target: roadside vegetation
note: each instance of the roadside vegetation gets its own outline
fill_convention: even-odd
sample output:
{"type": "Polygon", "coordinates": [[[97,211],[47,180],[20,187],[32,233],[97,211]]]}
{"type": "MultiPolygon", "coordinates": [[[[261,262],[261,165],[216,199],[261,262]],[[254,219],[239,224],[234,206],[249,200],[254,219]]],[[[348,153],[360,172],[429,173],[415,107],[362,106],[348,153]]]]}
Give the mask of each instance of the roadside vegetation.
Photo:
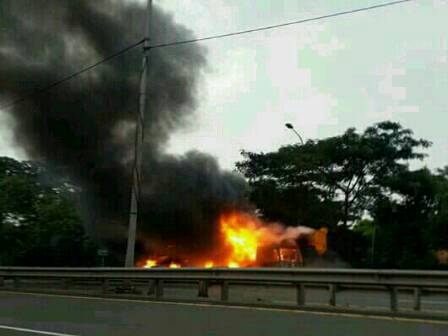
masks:
{"type": "MultiPolygon", "coordinates": [[[[415,138],[412,131],[395,122],[383,122],[371,126],[361,132],[352,128],[338,136],[285,146],[274,152],[264,153],[242,152],[243,160],[236,164],[237,169],[246,179],[250,188],[248,197],[263,219],[283,223],[290,226],[304,225],[316,228],[328,227],[329,248],[354,267],[369,268],[428,269],[446,268],[440,257],[448,248],[448,167],[432,170],[425,167],[425,149],[431,145],[428,141],[415,138]]],[[[81,190],[61,172],[54,171],[39,162],[20,161],[0,156],[0,265],[41,266],[98,266],[97,245],[86,235],[79,209],[81,190]]]]}

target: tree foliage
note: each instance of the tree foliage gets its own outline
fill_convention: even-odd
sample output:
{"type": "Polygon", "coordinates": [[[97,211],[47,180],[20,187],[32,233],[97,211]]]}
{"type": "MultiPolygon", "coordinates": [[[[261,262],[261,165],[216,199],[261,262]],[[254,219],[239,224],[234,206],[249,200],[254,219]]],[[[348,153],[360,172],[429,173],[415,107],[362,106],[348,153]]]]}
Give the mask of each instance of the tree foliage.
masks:
{"type": "Polygon", "coordinates": [[[93,265],[95,261],[95,248],[84,233],[82,222],[76,211],[73,200],[75,189],[64,179],[56,177],[51,171],[40,164],[29,162],[20,162],[3,156],[0,160],[0,265],[47,266],[70,266],[93,265]]]}
{"type": "Polygon", "coordinates": [[[315,141],[311,140],[302,146],[294,145],[282,147],[279,151],[270,153],[259,153],[242,152],[245,161],[237,163],[237,167],[248,179],[252,186],[262,186],[267,183],[271,185],[277,190],[300,190],[310,192],[323,199],[340,202],[341,212],[339,216],[345,226],[362,216],[362,211],[371,205],[372,196],[377,194],[381,179],[407,169],[407,161],[414,159],[423,159],[425,155],[417,149],[429,147],[429,142],[421,139],[415,139],[411,130],[402,128],[398,123],[388,122],[382,122],[367,128],[363,133],[359,133],[353,128],[349,129],[342,135],[315,141]]]}
{"type": "Polygon", "coordinates": [[[359,266],[371,266],[372,260],[384,267],[422,267],[429,264],[427,260],[433,260],[433,250],[447,243],[447,186],[448,168],[441,170],[435,175],[426,169],[411,171],[408,164],[413,160],[425,159],[424,149],[431,145],[428,141],[415,138],[412,131],[394,122],[387,121],[375,124],[360,132],[352,127],[341,135],[319,140],[309,140],[305,144],[284,146],[277,151],[268,153],[241,152],[245,159],[237,164],[237,168],[247,179],[251,187],[251,197],[265,217],[272,220],[279,220],[288,224],[297,223],[316,227],[324,225],[330,228],[330,236],[333,248],[353,264],[359,266]],[[373,236],[376,232],[376,251],[372,251],[373,236]],[[421,259],[417,261],[417,255],[422,255],[421,259]],[[378,254],[373,260],[372,253],[378,254]],[[414,234],[421,238],[411,238],[414,234]],[[399,244],[410,247],[404,249],[399,244]]]}
{"type": "Polygon", "coordinates": [[[436,267],[434,256],[437,250],[448,248],[448,219],[446,212],[448,193],[448,181],[445,177],[431,173],[428,169],[421,169],[414,171],[407,171],[384,180],[384,185],[389,191],[377,199],[372,212],[376,229],[376,250],[373,261],[377,267],[396,268],[431,268],[436,267]]]}

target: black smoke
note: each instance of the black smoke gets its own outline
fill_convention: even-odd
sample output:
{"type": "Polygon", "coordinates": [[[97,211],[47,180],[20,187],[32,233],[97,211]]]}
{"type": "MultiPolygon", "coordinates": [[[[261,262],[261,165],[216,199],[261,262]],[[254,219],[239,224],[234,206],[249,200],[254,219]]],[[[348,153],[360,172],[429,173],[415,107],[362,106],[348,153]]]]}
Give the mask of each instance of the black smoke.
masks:
{"type": "MultiPolygon", "coordinates": [[[[68,173],[84,190],[82,198],[87,226],[90,234],[107,241],[124,242],[126,231],[134,147],[135,120],[138,109],[138,92],[141,61],[141,47],[137,48],[86,73],[47,91],[34,94],[36,89],[46,86],[92,62],[107,56],[143,38],[145,11],[143,4],[114,0],[0,0],[0,102],[4,104],[12,100],[26,98],[26,100],[0,112],[12,115],[16,143],[25,149],[30,158],[43,160],[55,166],[66,168],[68,173]]],[[[240,205],[246,185],[241,179],[230,172],[222,171],[212,157],[194,151],[179,158],[164,154],[164,147],[173,130],[191,123],[199,95],[198,87],[206,67],[206,50],[198,44],[155,49],[150,52],[150,76],[148,94],[148,110],[146,114],[142,194],[139,225],[140,237],[173,240],[180,245],[195,241],[198,249],[204,249],[213,235],[217,215],[224,209],[240,205]]],[[[170,15],[155,7],[153,12],[151,44],[193,38],[191,31],[175,23],[170,15]]]]}

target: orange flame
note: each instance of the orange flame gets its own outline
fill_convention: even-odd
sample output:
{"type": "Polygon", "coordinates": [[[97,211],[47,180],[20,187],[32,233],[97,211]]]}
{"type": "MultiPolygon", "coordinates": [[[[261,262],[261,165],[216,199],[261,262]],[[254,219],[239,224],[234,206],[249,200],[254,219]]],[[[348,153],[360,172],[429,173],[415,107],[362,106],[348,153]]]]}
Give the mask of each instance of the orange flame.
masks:
{"type": "Polygon", "coordinates": [[[231,268],[239,268],[240,266],[238,263],[231,261],[228,263],[228,267],[231,268]]]}
{"type": "Polygon", "coordinates": [[[147,259],[144,264],[143,268],[151,268],[157,266],[157,261],[154,259],[147,259]]]}
{"type": "Polygon", "coordinates": [[[249,266],[256,263],[257,251],[260,241],[260,233],[257,229],[257,224],[255,218],[236,213],[231,214],[226,216],[222,216],[220,222],[222,232],[224,236],[224,241],[230,248],[227,264],[228,266],[233,268],[243,266],[249,266]]]}
{"type": "Polygon", "coordinates": [[[207,256],[207,259],[200,256],[192,256],[188,255],[183,259],[171,255],[165,252],[142,261],[139,265],[146,268],[150,268],[158,266],[173,268],[196,266],[207,268],[219,266],[225,266],[231,268],[259,266],[267,266],[288,263],[297,265],[301,259],[300,248],[297,241],[301,237],[305,237],[306,244],[315,248],[320,256],[327,250],[327,228],[317,230],[302,226],[294,227],[285,227],[281,224],[264,222],[254,215],[240,212],[232,212],[221,216],[219,221],[220,231],[220,238],[215,247],[213,257],[207,256]]]}
{"type": "Polygon", "coordinates": [[[173,268],[173,269],[177,268],[181,268],[181,265],[177,263],[170,263],[169,266],[169,268],[173,268]]]}

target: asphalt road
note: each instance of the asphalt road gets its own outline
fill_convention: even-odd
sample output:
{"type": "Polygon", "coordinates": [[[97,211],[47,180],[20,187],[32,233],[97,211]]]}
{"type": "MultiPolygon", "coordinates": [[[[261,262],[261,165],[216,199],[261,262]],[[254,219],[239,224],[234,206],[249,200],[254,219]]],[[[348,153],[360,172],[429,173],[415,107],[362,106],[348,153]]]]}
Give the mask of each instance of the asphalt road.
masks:
{"type": "Polygon", "coordinates": [[[5,336],[16,335],[21,336],[42,335],[65,336],[84,336],[171,335],[218,336],[225,335],[238,336],[327,335],[366,335],[404,335],[408,336],[421,335],[448,335],[448,322],[434,322],[335,314],[314,313],[284,310],[226,307],[150,302],[145,301],[75,297],[38,294],[24,294],[5,292],[0,292],[0,335],[5,336]]]}

